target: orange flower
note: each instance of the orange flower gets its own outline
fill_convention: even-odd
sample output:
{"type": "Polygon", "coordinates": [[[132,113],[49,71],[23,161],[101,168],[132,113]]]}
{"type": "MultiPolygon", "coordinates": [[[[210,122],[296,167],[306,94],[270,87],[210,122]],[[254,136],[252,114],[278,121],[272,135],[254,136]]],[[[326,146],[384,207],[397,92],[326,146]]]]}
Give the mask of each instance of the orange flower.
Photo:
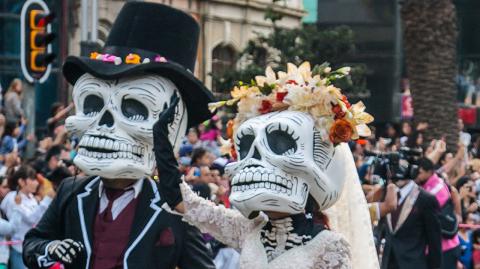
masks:
{"type": "Polygon", "coordinates": [[[233,120],[229,120],[227,123],[226,133],[227,137],[227,138],[231,139],[233,136],[233,130],[234,122],[233,120]]]}
{"type": "Polygon", "coordinates": [[[131,53],[126,56],[125,63],[130,64],[139,64],[140,62],[141,57],[137,54],[133,54],[131,53]]]}
{"type": "Polygon", "coordinates": [[[96,52],[91,52],[90,55],[90,59],[97,59],[97,56],[100,55],[96,52]]]}
{"type": "Polygon", "coordinates": [[[230,154],[231,159],[236,160],[237,160],[237,152],[236,152],[234,144],[232,143],[231,147],[230,154]]]}
{"type": "Polygon", "coordinates": [[[341,119],[337,119],[333,124],[330,130],[330,134],[329,135],[331,142],[335,144],[338,144],[342,142],[348,142],[351,138],[353,134],[353,129],[351,125],[347,120],[341,119]]]}

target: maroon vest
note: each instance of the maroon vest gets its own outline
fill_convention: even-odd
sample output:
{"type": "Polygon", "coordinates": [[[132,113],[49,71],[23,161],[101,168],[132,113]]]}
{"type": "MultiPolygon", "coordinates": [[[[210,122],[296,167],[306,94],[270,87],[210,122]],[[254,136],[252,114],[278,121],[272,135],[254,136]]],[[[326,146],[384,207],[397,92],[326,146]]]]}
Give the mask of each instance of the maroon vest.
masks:
{"type": "Polygon", "coordinates": [[[126,250],[138,200],[139,199],[133,199],[121,212],[113,222],[110,217],[106,217],[106,212],[111,209],[108,207],[100,214],[96,215],[94,226],[92,259],[90,268],[95,269],[119,269],[123,268],[123,261],[125,250],[126,250]]]}

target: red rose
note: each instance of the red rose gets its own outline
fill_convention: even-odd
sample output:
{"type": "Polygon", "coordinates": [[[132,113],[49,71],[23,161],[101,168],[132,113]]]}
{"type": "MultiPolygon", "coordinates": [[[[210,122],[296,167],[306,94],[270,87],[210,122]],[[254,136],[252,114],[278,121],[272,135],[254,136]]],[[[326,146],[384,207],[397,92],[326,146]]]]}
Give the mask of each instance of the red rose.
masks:
{"type": "Polygon", "coordinates": [[[351,105],[347,99],[347,98],[344,94],[342,97],[342,101],[343,101],[347,108],[348,110],[351,106],[351,105]]]}
{"type": "Polygon", "coordinates": [[[337,144],[341,143],[342,142],[348,142],[351,138],[353,134],[353,129],[350,123],[347,121],[343,119],[337,119],[333,124],[330,130],[330,134],[329,137],[332,143],[337,144]]]}
{"type": "Polygon", "coordinates": [[[262,114],[264,114],[268,113],[272,111],[272,103],[270,101],[266,100],[262,100],[261,107],[258,111],[262,114]]]}
{"type": "Polygon", "coordinates": [[[332,111],[335,115],[335,119],[340,119],[344,117],[346,113],[343,111],[340,105],[333,105],[332,107],[332,111]]]}
{"type": "Polygon", "coordinates": [[[298,83],[294,80],[287,80],[288,81],[285,83],[290,84],[298,85],[298,83]]]}
{"type": "Polygon", "coordinates": [[[284,102],[283,101],[285,97],[288,93],[289,92],[277,92],[276,95],[276,101],[280,102],[284,102]]]}

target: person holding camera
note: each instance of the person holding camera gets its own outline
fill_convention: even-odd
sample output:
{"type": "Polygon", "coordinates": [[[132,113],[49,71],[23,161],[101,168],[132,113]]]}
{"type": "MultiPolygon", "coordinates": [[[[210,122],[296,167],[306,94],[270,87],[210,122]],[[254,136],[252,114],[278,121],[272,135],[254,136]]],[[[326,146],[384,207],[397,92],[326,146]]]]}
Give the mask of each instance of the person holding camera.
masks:
{"type": "Polygon", "coordinates": [[[441,233],[440,224],[438,215],[439,207],[438,203],[434,196],[421,188],[412,180],[416,178],[415,165],[411,165],[405,159],[402,159],[390,165],[391,179],[399,189],[398,194],[398,204],[397,208],[386,216],[386,223],[387,227],[385,236],[386,242],[382,258],[382,269],[437,269],[442,268],[441,233]]]}
{"type": "Polygon", "coordinates": [[[451,194],[450,188],[435,172],[433,162],[427,158],[421,158],[418,162],[418,170],[417,181],[426,191],[435,196],[441,209],[440,214],[440,220],[442,228],[442,268],[447,269],[456,268],[457,262],[460,256],[460,244],[458,236],[458,218],[455,212],[453,197],[451,194]]]}

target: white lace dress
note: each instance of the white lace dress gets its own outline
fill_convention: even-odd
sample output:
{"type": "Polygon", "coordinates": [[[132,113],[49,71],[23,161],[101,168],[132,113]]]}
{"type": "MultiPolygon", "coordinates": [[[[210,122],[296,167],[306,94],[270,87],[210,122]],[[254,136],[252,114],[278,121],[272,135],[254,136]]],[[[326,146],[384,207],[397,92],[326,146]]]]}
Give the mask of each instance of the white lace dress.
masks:
{"type": "Polygon", "coordinates": [[[261,240],[261,233],[262,227],[267,223],[268,219],[263,213],[253,220],[247,219],[236,210],[228,209],[222,206],[218,206],[211,202],[199,197],[192,191],[188,185],[182,182],[181,187],[185,208],[184,220],[197,227],[203,232],[210,234],[218,240],[240,251],[240,269],[348,269],[352,268],[350,255],[349,244],[338,234],[328,230],[322,231],[304,245],[298,246],[284,251],[273,259],[269,259],[261,240]]]}

